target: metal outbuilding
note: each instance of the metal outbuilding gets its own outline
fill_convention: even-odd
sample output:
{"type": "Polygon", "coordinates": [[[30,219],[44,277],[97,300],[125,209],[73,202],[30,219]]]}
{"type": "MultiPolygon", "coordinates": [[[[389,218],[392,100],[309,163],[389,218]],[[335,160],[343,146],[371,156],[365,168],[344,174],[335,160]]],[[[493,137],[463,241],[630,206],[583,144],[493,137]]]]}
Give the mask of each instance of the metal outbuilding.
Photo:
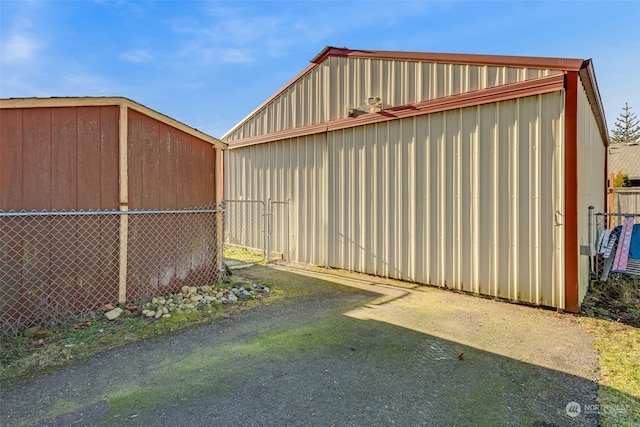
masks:
{"type": "Polygon", "coordinates": [[[356,271],[576,312],[588,289],[590,259],[584,255],[593,241],[588,208],[605,211],[608,131],[591,60],[529,57],[377,51],[327,47],[314,58],[309,66],[221,138],[231,148],[225,155],[225,197],[234,200],[291,200],[290,256],[293,261],[356,271]]]}

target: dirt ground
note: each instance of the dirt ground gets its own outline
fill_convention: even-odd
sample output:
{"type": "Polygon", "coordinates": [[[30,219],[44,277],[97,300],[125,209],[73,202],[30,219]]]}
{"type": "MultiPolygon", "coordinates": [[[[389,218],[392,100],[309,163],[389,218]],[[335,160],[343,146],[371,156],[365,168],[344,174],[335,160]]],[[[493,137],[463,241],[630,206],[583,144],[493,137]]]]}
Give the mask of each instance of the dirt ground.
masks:
{"type": "Polygon", "coordinates": [[[77,365],[30,380],[2,385],[0,423],[11,426],[116,425],[332,426],[410,425],[441,426],[597,426],[597,414],[587,411],[597,400],[598,361],[592,337],[571,315],[480,298],[432,288],[339,271],[274,265],[253,267],[236,273],[284,290],[287,296],[282,300],[247,311],[215,323],[162,338],[116,348],[77,365]],[[583,409],[580,414],[566,410],[574,401],[583,409]]]}

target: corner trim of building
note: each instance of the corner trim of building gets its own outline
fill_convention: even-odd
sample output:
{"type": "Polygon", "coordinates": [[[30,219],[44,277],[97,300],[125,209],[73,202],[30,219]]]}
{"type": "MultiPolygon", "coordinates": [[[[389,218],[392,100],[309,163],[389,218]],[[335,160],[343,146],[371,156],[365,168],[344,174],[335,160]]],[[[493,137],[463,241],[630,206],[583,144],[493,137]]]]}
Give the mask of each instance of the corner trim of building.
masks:
{"type": "Polygon", "coordinates": [[[578,176],[577,130],[578,110],[578,87],[579,77],[578,72],[570,71],[565,74],[565,187],[564,191],[565,203],[565,267],[564,271],[565,311],[577,313],[580,307],[579,294],[578,271],[579,266],[578,257],[578,176]]]}

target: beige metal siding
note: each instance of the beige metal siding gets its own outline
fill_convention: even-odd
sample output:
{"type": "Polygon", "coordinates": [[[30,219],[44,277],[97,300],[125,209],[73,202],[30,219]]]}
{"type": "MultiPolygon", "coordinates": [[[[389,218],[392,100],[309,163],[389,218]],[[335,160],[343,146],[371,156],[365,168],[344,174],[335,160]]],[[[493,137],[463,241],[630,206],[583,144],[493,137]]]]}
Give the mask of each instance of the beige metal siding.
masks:
{"type": "Polygon", "coordinates": [[[329,215],[329,266],[348,269],[543,305],[561,306],[563,302],[561,263],[562,248],[555,240],[554,210],[560,197],[562,129],[562,94],[558,93],[391,122],[332,133],[329,137],[329,199],[332,203],[329,215]]]}
{"type": "Polygon", "coordinates": [[[292,198],[291,260],[374,274],[554,307],[564,307],[563,227],[554,222],[563,212],[564,114],[563,92],[559,92],[353,128],[310,137],[233,149],[228,152],[227,198],[292,198]]]}
{"type": "MultiPolygon", "coordinates": [[[[589,233],[588,206],[594,206],[596,212],[602,212],[606,209],[604,205],[606,186],[605,178],[606,148],[602,140],[594,115],[590,106],[584,86],[580,84],[578,88],[578,118],[577,122],[578,140],[578,233],[579,245],[589,245],[589,233]]],[[[578,264],[579,294],[579,302],[585,296],[588,288],[589,274],[589,257],[580,255],[578,264]]],[[[596,237],[591,235],[592,241],[596,237]]]]}
{"type": "Polygon", "coordinates": [[[226,142],[309,125],[317,124],[346,117],[348,108],[369,111],[365,103],[368,97],[380,97],[384,108],[399,106],[533,79],[561,73],[557,70],[454,64],[409,61],[338,57],[332,56],[311,70],[281,94],[243,122],[225,137],[226,142]]]}
{"type": "MultiPolygon", "coordinates": [[[[325,133],[316,135],[252,146],[226,152],[225,157],[225,197],[230,200],[290,201],[290,249],[291,260],[318,265],[326,265],[327,204],[326,197],[326,186],[325,133]]],[[[259,227],[261,224],[247,224],[248,227],[259,227]]]]}

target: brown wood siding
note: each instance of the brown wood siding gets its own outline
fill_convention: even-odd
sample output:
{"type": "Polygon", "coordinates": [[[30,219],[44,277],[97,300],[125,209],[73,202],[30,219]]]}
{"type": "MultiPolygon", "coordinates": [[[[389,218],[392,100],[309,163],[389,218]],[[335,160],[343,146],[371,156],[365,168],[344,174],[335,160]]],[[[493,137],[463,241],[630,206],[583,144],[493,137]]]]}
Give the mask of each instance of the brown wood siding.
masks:
{"type": "Polygon", "coordinates": [[[23,155],[22,110],[6,110],[2,109],[0,112],[0,210],[7,211],[22,207],[22,186],[23,155]]]}
{"type": "Polygon", "coordinates": [[[129,205],[130,210],[143,209],[177,209],[207,206],[215,203],[215,151],[212,145],[186,133],[130,109],[128,128],[128,159],[129,205]]]}
{"type": "Polygon", "coordinates": [[[0,146],[0,210],[84,210],[117,209],[118,161],[118,135],[117,106],[103,107],[74,107],[7,109],[0,110],[1,133],[0,146]]]}

